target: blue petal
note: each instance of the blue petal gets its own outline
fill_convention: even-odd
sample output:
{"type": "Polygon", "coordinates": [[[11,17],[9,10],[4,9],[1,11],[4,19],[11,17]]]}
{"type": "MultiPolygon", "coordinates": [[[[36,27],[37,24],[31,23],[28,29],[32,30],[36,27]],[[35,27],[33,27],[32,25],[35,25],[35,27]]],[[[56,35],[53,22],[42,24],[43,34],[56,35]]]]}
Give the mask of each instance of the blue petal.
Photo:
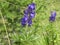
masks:
{"type": "Polygon", "coordinates": [[[26,20],[28,20],[28,15],[24,14],[25,21],[26,20]]]}
{"type": "Polygon", "coordinates": [[[56,12],[54,10],[52,13],[51,11],[51,16],[55,17],[56,16],[56,12]]]}
{"type": "Polygon", "coordinates": [[[28,20],[28,26],[31,26],[32,24],[32,19],[28,20]]]}
{"type": "Polygon", "coordinates": [[[50,17],[50,19],[49,19],[51,22],[55,21],[55,17],[50,17]]]}
{"type": "Polygon", "coordinates": [[[35,10],[35,3],[33,3],[29,5],[28,8],[29,9],[35,10]]]}
{"type": "Polygon", "coordinates": [[[29,13],[27,8],[25,11],[24,9],[24,14],[28,14],[29,13]]]}
{"type": "Polygon", "coordinates": [[[50,13],[52,14],[51,15],[49,21],[53,22],[54,21],[55,21],[56,16],[56,12],[54,11],[50,13]]]}
{"type": "Polygon", "coordinates": [[[30,13],[30,17],[33,18],[35,17],[35,12],[34,11],[30,13]]]}
{"type": "Polygon", "coordinates": [[[23,18],[21,19],[21,23],[24,27],[26,25],[26,21],[25,18],[23,18]]]}

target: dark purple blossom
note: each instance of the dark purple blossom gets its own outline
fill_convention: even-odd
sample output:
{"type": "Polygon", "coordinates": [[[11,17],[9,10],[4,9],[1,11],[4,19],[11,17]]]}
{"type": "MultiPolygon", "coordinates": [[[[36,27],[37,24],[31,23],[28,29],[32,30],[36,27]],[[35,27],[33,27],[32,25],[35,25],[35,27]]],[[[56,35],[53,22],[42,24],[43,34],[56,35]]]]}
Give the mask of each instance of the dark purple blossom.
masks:
{"type": "Polygon", "coordinates": [[[35,16],[35,3],[31,3],[33,4],[30,4],[26,10],[24,10],[24,16],[21,21],[21,23],[24,27],[27,23],[29,27],[30,26],[32,25],[32,18],[36,17],[35,16]]]}
{"type": "Polygon", "coordinates": [[[52,12],[51,11],[51,16],[56,17],[56,11],[52,12]]]}
{"type": "Polygon", "coordinates": [[[25,11],[24,9],[24,14],[28,14],[29,12],[27,8],[25,11]]]}
{"type": "Polygon", "coordinates": [[[30,13],[30,17],[33,18],[35,17],[35,12],[33,11],[30,13]]]}
{"type": "Polygon", "coordinates": [[[52,12],[51,13],[51,17],[50,15],[49,21],[51,22],[55,21],[56,16],[56,12],[54,11],[52,12]]]}
{"type": "Polygon", "coordinates": [[[24,14],[24,17],[27,22],[28,19],[28,15],[24,14]]]}
{"type": "Polygon", "coordinates": [[[35,10],[35,3],[31,3],[33,4],[28,5],[28,9],[33,10],[35,10]]]}
{"type": "Polygon", "coordinates": [[[28,22],[28,26],[31,26],[32,24],[32,19],[29,19],[28,22]]]}
{"type": "Polygon", "coordinates": [[[52,17],[51,15],[50,19],[51,23],[53,21],[55,21],[55,17],[52,17]]]}
{"type": "Polygon", "coordinates": [[[26,24],[26,19],[24,18],[22,18],[21,21],[22,26],[25,26],[26,24]]]}

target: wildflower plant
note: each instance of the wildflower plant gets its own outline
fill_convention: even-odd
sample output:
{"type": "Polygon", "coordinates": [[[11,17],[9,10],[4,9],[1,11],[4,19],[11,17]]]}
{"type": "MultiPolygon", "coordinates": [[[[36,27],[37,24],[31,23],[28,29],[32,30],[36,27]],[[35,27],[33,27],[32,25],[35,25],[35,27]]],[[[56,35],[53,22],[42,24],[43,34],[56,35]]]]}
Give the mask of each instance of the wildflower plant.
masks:
{"type": "Polygon", "coordinates": [[[0,0],[0,45],[60,45],[60,7],[59,4],[60,6],[60,1],[58,0],[0,0]],[[50,13],[51,10],[56,10],[54,11],[53,11],[50,13]]]}
{"type": "Polygon", "coordinates": [[[44,34],[45,35],[45,39],[47,40],[44,40],[48,43],[45,44],[50,45],[55,45],[55,44],[54,40],[55,42],[57,38],[56,29],[53,29],[56,27],[52,26],[55,24],[50,22],[54,22],[56,18],[56,11],[52,11],[50,14],[52,15],[49,17],[49,24],[47,26],[46,31],[46,35],[44,34]]]}
{"type": "Polygon", "coordinates": [[[51,22],[55,21],[56,17],[56,11],[52,11],[51,14],[50,18],[49,19],[50,23],[51,22]]]}
{"type": "Polygon", "coordinates": [[[32,24],[32,20],[35,16],[35,3],[30,3],[32,4],[29,4],[27,9],[25,10],[24,11],[24,16],[21,20],[21,24],[24,26],[27,24],[29,26],[33,25],[32,24]]]}

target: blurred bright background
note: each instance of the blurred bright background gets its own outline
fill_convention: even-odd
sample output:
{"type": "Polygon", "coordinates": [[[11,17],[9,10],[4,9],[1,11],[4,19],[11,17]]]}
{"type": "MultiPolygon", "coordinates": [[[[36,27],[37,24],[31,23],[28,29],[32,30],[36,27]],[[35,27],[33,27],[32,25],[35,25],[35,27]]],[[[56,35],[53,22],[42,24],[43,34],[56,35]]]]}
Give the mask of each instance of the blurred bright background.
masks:
{"type": "Polygon", "coordinates": [[[0,45],[60,45],[60,0],[0,0],[0,45]],[[36,13],[35,18],[33,18],[33,23],[30,27],[26,26],[24,28],[21,24],[21,19],[24,15],[23,11],[28,7],[28,5],[32,3],[33,1],[36,5],[35,11],[36,13]],[[56,19],[53,23],[49,22],[49,18],[51,14],[51,11],[56,11],[57,15],[56,14],[56,19]]]}

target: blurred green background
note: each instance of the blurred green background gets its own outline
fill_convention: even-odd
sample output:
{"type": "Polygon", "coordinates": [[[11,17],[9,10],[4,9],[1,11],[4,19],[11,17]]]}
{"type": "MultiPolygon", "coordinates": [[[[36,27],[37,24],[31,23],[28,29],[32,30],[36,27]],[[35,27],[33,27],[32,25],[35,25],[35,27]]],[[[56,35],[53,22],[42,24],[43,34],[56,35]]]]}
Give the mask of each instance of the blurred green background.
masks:
{"type": "Polygon", "coordinates": [[[0,0],[0,45],[60,45],[60,0],[0,0]],[[32,3],[33,1],[36,5],[36,11],[35,9],[36,13],[34,20],[33,18],[33,23],[31,27],[25,26],[27,27],[22,27],[21,25],[21,21],[20,20],[23,16],[24,15],[23,11],[27,8],[28,5],[32,3]],[[56,11],[57,14],[55,22],[51,23],[49,22],[49,18],[51,11],[56,11]]]}

